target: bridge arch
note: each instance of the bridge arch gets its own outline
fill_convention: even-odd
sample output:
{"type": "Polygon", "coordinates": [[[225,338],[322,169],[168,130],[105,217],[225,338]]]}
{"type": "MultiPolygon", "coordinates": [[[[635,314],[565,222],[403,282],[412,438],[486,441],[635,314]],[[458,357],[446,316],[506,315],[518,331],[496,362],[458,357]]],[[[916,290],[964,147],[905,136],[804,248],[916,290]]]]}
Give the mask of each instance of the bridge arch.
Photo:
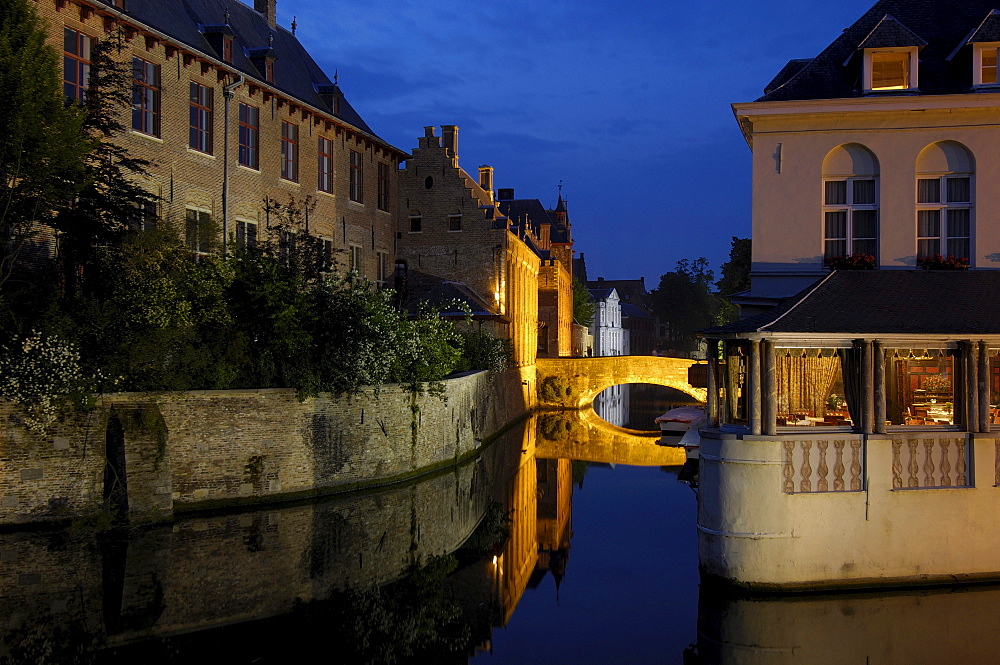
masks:
{"type": "Polygon", "coordinates": [[[688,359],[647,356],[611,356],[592,358],[549,358],[536,360],[536,371],[539,399],[543,405],[579,409],[589,406],[601,391],[616,385],[643,383],[664,386],[678,390],[704,402],[707,396],[706,389],[692,386],[688,380],[688,370],[696,361],[688,359]]]}

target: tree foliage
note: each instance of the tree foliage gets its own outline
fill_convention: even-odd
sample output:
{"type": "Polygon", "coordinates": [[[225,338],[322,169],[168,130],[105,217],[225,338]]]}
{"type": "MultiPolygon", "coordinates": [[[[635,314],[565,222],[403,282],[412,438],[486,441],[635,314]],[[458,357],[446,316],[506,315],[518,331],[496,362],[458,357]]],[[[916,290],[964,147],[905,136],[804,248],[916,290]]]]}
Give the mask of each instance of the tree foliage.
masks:
{"type": "Polygon", "coordinates": [[[593,321],[596,309],[596,304],[591,300],[589,290],[584,284],[574,277],[573,282],[573,318],[579,324],[585,326],[590,326],[593,321]]]}
{"type": "Polygon", "coordinates": [[[685,259],[677,262],[675,270],[662,275],[658,287],[652,291],[653,310],[657,317],[667,325],[671,344],[675,350],[689,352],[697,347],[695,331],[714,325],[719,308],[719,301],[710,288],[714,280],[714,274],[705,258],[701,257],[693,261],[685,259]]]}
{"type": "Polygon", "coordinates": [[[717,283],[718,290],[721,295],[726,296],[746,290],[750,288],[751,252],[751,239],[732,236],[731,241],[731,248],[728,261],[721,266],[721,276],[717,283]]]}
{"type": "Polygon", "coordinates": [[[85,157],[94,147],[94,140],[83,132],[84,112],[80,107],[65,106],[61,86],[61,74],[55,50],[45,43],[46,33],[29,0],[0,0],[0,116],[3,126],[0,130],[0,238],[5,239],[0,245],[0,301],[4,295],[2,290],[25,251],[36,238],[42,225],[51,222],[54,215],[76,196],[85,177],[85,157]]]}
{"type": "Polygon", "coordinates": [[[751,251],[751,239],[733,236],[731,240],[731,247],[729,260],[721,266],[722,277],[716,282],[719,294],[719,310],[716,318],[718,323],[727,323],[738,319],[739,313],[738,307],[729,301],[728,296],[750,289],[751,251]]]}

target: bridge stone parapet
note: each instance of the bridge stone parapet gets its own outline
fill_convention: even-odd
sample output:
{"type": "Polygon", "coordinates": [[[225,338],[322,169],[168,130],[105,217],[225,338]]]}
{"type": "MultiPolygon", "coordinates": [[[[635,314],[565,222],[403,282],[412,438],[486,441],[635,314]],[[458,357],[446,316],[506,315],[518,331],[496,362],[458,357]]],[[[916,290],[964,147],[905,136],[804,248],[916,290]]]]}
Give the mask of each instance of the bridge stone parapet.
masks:
{"type": "Polygon", "coordinates": [[[669,387],[685,393],[700,401],[706,401],[707,389],[693,387],[688,380],[688,369],[698,361],[688,359],[651,356],[611,356],[591,358],[539,358],[536,363],[537,381],[540,401],[543,405],[579,409],[589,406],[598,394],[612,386],[624,384],[651,384],[669,387]]]}

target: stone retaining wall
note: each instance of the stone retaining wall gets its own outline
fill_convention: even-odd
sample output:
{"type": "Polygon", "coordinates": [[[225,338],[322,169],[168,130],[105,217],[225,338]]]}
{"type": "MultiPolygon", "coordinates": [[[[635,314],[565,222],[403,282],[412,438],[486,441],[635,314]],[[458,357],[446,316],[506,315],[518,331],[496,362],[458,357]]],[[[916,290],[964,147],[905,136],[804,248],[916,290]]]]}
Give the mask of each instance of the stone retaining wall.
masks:
{"type": "Polygon", "coordinates": [[[127,393],[105,396],[91,413],[70,415],[39,436],[17,423],[18,407],[0,402],[0,525],[57,519],[100,507],[105,491],[105,458],[110,419],[121,421],[124,439],[129,510],[141,518],[169,519],[174,511],[251,502],[265,502],[394,482],[457,461],[474,453],[483,441],[497,434],[528,411],[533,371],[522,368],[498,373],[476,372],[445,381],[445,399],[428,395],[416,396],[398,386],[385,386],[377,397],[370,393],[352,397],[321,396],[300,402],[292,390],[199,391],[149,394],[127,393]]]}

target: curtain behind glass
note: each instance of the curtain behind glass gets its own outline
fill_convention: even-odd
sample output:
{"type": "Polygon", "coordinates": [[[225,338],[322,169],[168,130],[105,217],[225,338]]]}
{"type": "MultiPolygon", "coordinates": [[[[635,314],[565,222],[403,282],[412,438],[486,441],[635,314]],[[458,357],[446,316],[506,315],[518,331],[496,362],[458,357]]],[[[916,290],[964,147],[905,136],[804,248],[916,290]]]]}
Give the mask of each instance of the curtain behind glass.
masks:
{"type": "Polygon", "coordinates": [[[855,342],[852,347],[838,350],[841,358],[842,375],[846,400],[850,417],[856,428],[861,426],[863,392],[861,371],[862,367],[862,351],[859,343],[855,342]]]}

